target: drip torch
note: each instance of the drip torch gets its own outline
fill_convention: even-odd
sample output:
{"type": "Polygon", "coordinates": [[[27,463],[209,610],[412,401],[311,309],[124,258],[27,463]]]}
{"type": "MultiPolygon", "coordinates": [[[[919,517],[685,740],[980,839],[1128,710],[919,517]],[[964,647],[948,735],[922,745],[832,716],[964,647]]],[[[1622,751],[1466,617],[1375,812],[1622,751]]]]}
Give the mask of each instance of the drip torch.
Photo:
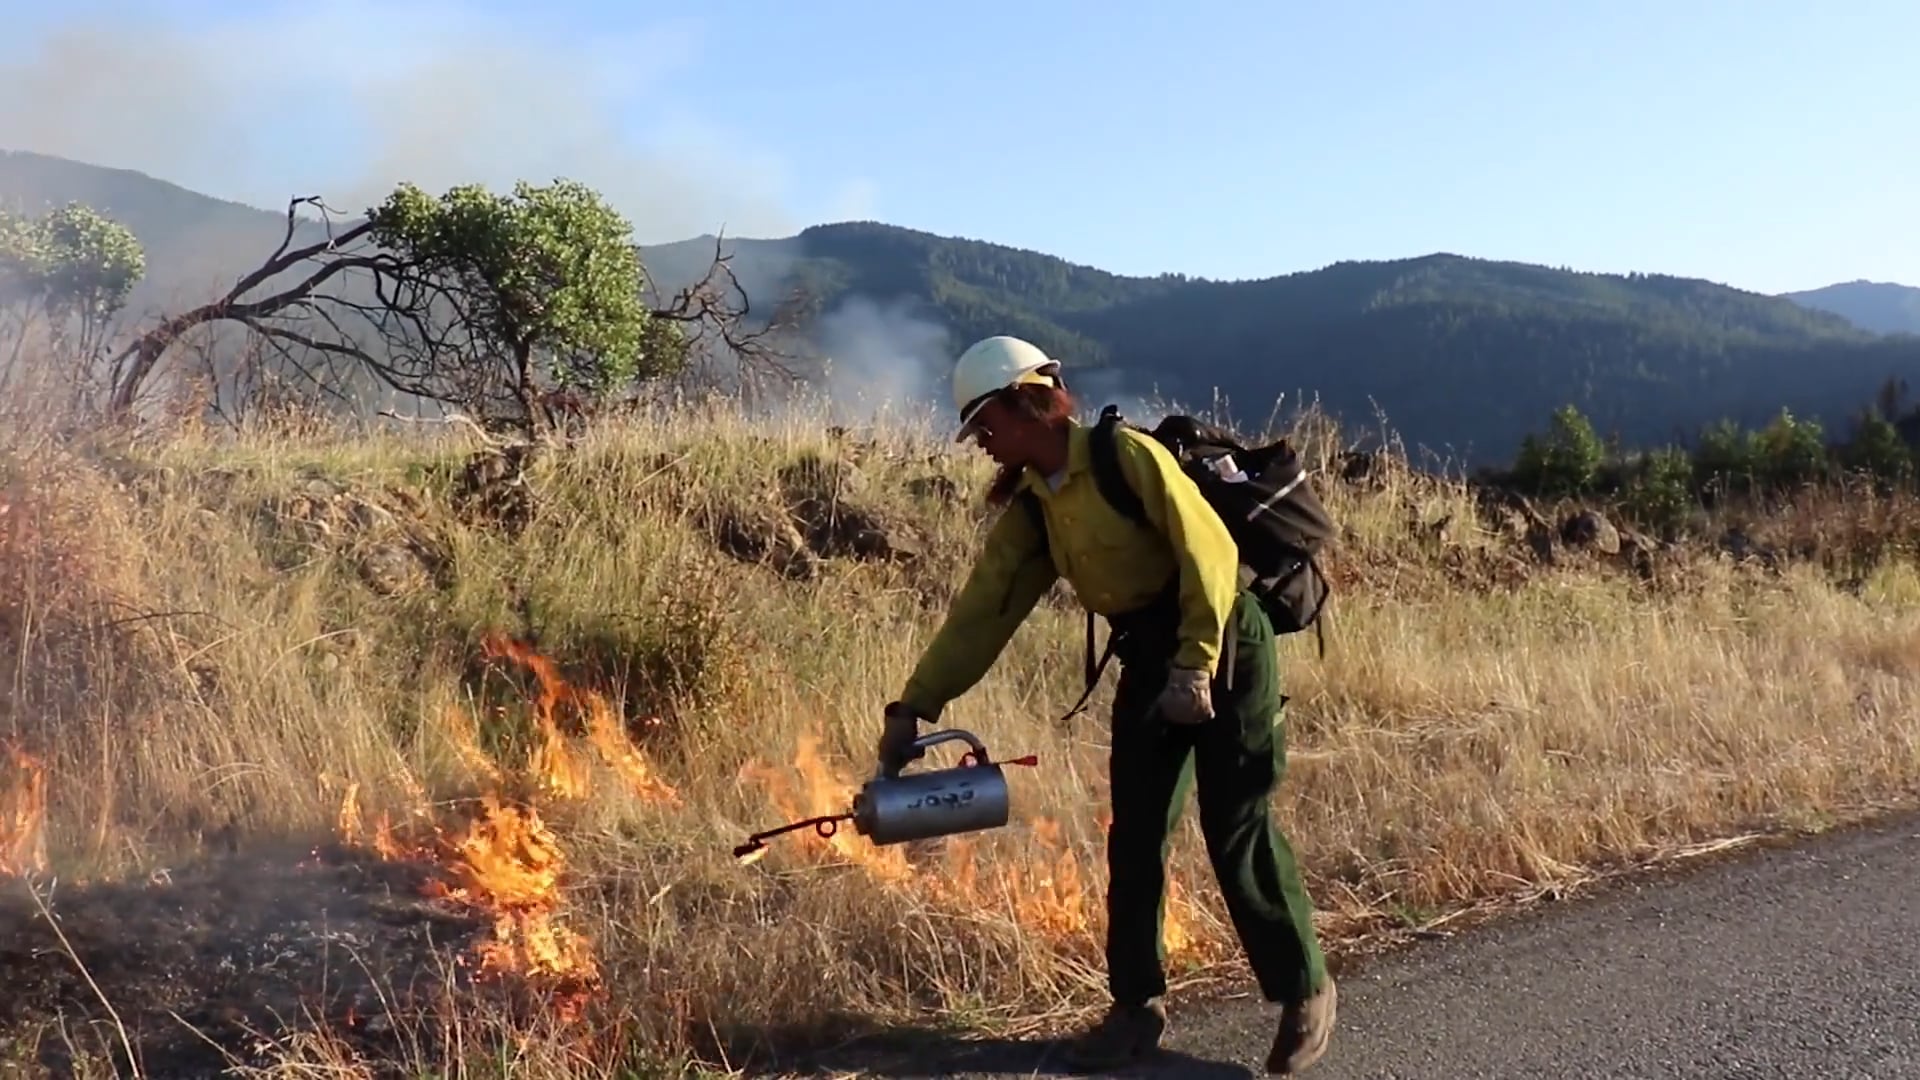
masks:
{"type": "Polygon", "coordinates": [[[886,776],[881,769],[854,795],[850,812],[808,818],[752,835],[734,849],[734,857],[744,859],[762,852],[772,837],[811,826],[822,838],[834,836],[841,822],[851,821],[857,833],[881,846],[1003,826],[1009,821],[1010,801],[1003,765],[1037,766],[1036,755],[994,762],[981,739],[962,729],[947,729],[916,738],[914,746],[923,750],[947,741],[964,740],[971,747],[957,766],[909,775],[886,776]]]}

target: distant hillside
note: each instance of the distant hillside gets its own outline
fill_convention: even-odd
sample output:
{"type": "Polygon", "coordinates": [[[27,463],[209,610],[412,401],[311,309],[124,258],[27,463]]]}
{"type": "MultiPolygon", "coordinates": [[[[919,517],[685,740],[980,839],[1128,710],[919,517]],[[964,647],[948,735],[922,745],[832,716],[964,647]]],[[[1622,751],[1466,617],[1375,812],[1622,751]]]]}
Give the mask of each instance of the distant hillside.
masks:
{"type": "MultiPolygon", "coordinates": [[[[0,207],[32,213],[72,201],[80,201],[131,228],[146,248],[148,275],[129,299],[128,311],[169,310],[204,302],[230,288],[237,275],[256,266],[279,245],[285,231],[285,208],[265,210],[207,196],[135,171],[99,167],[50,156],[0,149],[0,207]]],[[[297,243],[311,243],[326,235],[323,225],[304,225],[297,243]]]]}
{"type": "MultiPolygon", "coordinates": [[[[798,287],[814,297],[815,312],[824,314],[856,296],[945,325],[956,350],[979,337],[1002,333],[1018,334],[1083,369],[1111,364],[1116,353],[1112,343],[1077,326],[1074,319],[1162,294],[1187,280],[1175,274],[1157,278],[1126,277],[1030,251],[979,241],[956,239],[873,222],[812,226],[793,237],[774,240],[728,239],[725,245],[744,287],[773,296],[798,287]]],[[[642,256],[662,281],[686,281],[703,272],[714,251],[714,236],[643,248],[642,256]]]]}
{"type": "MultiPolygon", "coordinates": [[[[1920,385],[1920,339],[1883,338],[1816,304],[1658,274],[1604,275],[1442,254],[1379,262],[1349,262],[1257,281],[1219,282],[1174,275],[1128,278],[1032,251],[868,222],[813,226],[790,238],[727,240],[736,272],[761,312],[797,285],[813,294],[816,333],[832,353],[852,352],[873,376],[936,392],[944,361],[971,339],[1002,331],[1029,337],[1067,361],[1093,403],[1158,391],[1203,404],[1222,392],[1239,420],[1263,421],[1280,395],[1316,397],[1356,426],[1372,423],[1376,406],[1404,438],[1476,463],[1509,460],[1524,434],[1541,428],[1553,408],[1572,400],[1601,428],[1634,444],[1689,435],[1722,416],[1758,426],[1783,405],[1839,431],[1891,375],[1920,385]]],[[[124,222],[148,245],[152,279],[135,302],[163,296],[204,297],[254,265],[279,242],[282,215],[216,200],[141,175],[26,154],[0,154],[0,202],[30,205],[81,198],[124,222]]],[[[670,290],[697,278],[714,252],[712,236],[641,248],[657,286],[670,290]]]]}
{"type": "Polygon", "coordinates": [[[1782,294],[1787,298],[1807,307],[1839,314],[1861,328],[1878,333],[1897,333],[1920,334],[1920,288],[1898,284],[1856,280],[1811,290],[1782,294]]]}
{"type": "MultiPolygon", "coordinates": [[[[1699,280],[1652,274],[1590,274],[1445,254],[1378,262],[1350,262],[1263,280],[1223,282],[1177,277],[1129,278],[1011,247],[864,222],[817,226],[780,241],[743,241],[731,248],[742,276],[813,284],[825,309],[854,295],[902,305],[948,324],[957,343],[999,331],[1026,334],[1076,365],[1108,367],[1123,384],[1099,380],[1106,392],[1160,390],[1190,402],[1211,400],[1216,387],[1242,420],[1263,420],[1280,394],[1314,396],[1355,424],[1371,423],[1377,403],[1390,425],[1411,441],[1481,462],[1509,459],[1521,439],[1561,403],[1576,401],[1601,429],[1634,444],[1689,436],[1723,415],[1757,427],[1784,405],[1840,429],[1889,376],[1920,377],[1920,342],[1884,341],[1837,316],[1780,299],[1699,280]]],[[[679,271],[712,250],[710,239],[648,249],[649,264],[679,271]]]]}

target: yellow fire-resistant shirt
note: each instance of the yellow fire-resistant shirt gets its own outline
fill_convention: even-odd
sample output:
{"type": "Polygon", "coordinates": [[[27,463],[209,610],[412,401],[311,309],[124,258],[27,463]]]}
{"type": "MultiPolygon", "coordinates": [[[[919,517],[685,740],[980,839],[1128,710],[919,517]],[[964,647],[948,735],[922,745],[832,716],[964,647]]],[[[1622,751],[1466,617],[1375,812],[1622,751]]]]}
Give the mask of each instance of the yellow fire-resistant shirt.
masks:
{"type": "Polygon", "coordinates": [[[1173,665],[1213,672],[1220,653],[1224,629],[1239,586],[1238,548],[1226,526],[1166,448],[1147,433],[1117,428],[1116,449],[1122,473],[1143,503],[1153,529],[1141,529],[1103,499],[1091,470],[1089,428],[1076,424],[1070,428],[1068,466],[1057,490],[1030,469],[1019,486],[1037,495],[1049,530],[1046,538],[1036,531],[1028,515],[1015,505],[999,515],[964,586],[906,684],[900,700],[927,719],[937,719],[946,705],[979,682],[1055,578],[1065,577],[1083,606],[1099,615],[1114,615],[1138,608],[1157,596],[1177,570],[1181,617],[1173,665]],[[1049,541],[1051,560],[1041,547],[1049,541]]]}

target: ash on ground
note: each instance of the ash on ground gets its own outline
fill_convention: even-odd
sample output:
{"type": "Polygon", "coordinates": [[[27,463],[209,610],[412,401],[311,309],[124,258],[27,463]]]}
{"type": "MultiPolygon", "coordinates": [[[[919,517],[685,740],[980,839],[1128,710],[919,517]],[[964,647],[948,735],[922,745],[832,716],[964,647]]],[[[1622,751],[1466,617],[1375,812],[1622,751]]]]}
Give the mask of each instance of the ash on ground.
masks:
{"type": "Polygon", "coordinates": [[[349,1046],[378,1057],[380,1045],[406,1037],[396,1030],[466,994],[470,975],[458,962],[491,925],[485,914],[423,894],[435,868],[335,846],[225,855],[136,881],[77,884],[52,878],[33,883],[58,929],[42,913],[26,880],[0,880],[0,1075],[69,1075],[112,1060],[112,1072],[128,1072],[116,1019],[149,1077],[215,1076],[236,1065],[264,1065],[273,1041],[291,1031],[325,1028],[349,1046]]]}

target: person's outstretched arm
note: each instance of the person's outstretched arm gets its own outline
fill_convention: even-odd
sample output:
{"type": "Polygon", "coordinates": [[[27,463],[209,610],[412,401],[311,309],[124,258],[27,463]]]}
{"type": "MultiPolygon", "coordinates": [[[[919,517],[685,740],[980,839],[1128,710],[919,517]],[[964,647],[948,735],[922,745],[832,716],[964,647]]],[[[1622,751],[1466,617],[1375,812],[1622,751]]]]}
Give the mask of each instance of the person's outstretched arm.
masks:
{"type": "Polygon", "coordinates": [[[988,534],[985,545],[966,582],[906,684],[898,700],[927,721],[937,720],[947,704],[974,687],[992,666],[1015,631],[1058,577],[1042,536],[1024,507],[1015,503],[1002,512],[988,534]]]}

